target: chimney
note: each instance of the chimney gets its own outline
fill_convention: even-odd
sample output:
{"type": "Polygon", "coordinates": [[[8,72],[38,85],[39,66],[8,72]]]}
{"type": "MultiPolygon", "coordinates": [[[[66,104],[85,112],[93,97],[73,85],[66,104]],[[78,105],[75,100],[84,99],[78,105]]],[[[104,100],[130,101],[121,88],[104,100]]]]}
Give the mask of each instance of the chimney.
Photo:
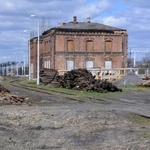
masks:
{"type": "Polygon", "coordinates": [[[77,22],[77,17],[75,15],[73,18],[73,23],[76,24],[77,22]]]}
{"type": "Polygon", "coordinates": [[[90,23],[90,17],[89,17],[86,19],[87,23],[90,23]]]}

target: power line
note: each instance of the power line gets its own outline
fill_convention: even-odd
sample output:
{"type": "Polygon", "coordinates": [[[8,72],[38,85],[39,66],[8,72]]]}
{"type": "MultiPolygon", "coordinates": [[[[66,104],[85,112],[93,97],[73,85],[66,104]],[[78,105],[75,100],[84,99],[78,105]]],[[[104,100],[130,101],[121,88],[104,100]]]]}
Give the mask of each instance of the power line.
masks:
{"type": "Polygon", "coordinates": [[[146,53],[150,53],[150,48],[131,48],[130,47],[129,52],[136,53],[144,53],[142,52],[146,53]]]}

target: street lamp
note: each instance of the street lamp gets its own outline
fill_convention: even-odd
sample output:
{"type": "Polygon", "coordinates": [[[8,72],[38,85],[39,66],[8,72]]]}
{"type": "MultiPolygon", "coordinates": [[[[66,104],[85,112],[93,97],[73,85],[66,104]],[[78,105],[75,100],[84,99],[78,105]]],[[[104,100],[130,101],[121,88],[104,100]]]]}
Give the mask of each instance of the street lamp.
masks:
{"type": "Polygon", "coordinates": [[[39,22],[39,18],[35,15],[31,15],[32,18],[36,17],[38,22],[38,39],[37,52],[37,85],[39,85],[39,29],[40,31],[39,22]]]}
{"type": "Polygon", "coordinates": [[[19,54],[15,53],[14,52],[16,64],[15,66],[16,68],[16,74],[18,77],[18,56],[17,55],[19,54]]]}
{"type": "Polygon", "coordinates": [[[25,55],[24,51],[22,51],[20,52],[24,54],[23,55],[22,68],[22,75],[26,76],[25,75],[26,71],[26,67],[24,66],[26,66],[25,59],[25,55]]]}
{"type": "MultiPolygon", "coordinates": [[[[31,61],[30,56],[31,58],[30,51],[30,37],[31,39],[30,35],[30,31],[29,33],[28,46],[28,59],[29,69],[29,73],[28,71],[29,75],[29,82],[31,79],[31,61]]],[[[28,30],[24,30],[24,32],[28,32],[28,30]]]]}

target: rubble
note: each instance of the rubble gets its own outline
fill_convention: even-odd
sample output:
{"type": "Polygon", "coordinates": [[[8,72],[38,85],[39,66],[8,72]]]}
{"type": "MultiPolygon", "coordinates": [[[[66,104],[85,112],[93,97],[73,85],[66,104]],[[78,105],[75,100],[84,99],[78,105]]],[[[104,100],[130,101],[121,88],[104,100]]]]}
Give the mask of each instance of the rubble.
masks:
{"type": "Polygon", "coordinates": [[[92,75],[91,72],[90,72],[85,69],[74,69],[72,70],[67,72],[63,75],[61,76],[57,76],[57,81],[60,83],[61,87],[67,88],[70,89],[80,90],[87,91],[94,91],[98,92],[103,93],[109,92],[122,91],[122,89],[116,88],[118,87],[107,81],[94,79],[96,77],[92,75]]]}
{"type": "Polygon", "coordinates": [[[20,104],[25,102],[25,98],[17,96],[18,95],[12,94],[11,94],[9,90],[5,88],[1,85],[0,86],[0,101],[5,103],[12,104],[20,104]]]}

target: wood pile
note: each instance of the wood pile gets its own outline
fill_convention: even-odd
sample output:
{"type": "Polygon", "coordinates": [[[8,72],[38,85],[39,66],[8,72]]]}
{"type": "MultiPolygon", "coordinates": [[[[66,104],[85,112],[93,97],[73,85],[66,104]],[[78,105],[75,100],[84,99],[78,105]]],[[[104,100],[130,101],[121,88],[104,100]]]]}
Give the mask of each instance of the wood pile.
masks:
{"type": "Polygon", "coordinates": [[[139,86],[146,87],[150,87],[150,80],[145,81],[144,83],[137,85],[139,86]]]}
{"type": "Polygon", "coordinates": [[[44,84],[45,85],[49,84],[53,82],[53,83],[56,82],[57,82],[56,79],[57,74],[58,76],[58,71],[54,69],[50,69],[44,68],[40,71],[40,82],[44,84]]]}
{"type": "Polygon", "coordinates": [[[91,72],[90,72],[85,69],[76,69],[69,71],[61,76],[57,76],[57,81],[60,83],[61,87],[67,88],[69,89],[73,89],[87,91],[94,91],[102,93],[119,91],[122,91],[122,89],[116,88],[118,87],[109,82],[102,80],[97,80],[96,81],[95,76],[92,75],[91,72]]]}
{"type": "Polygon", "coordinates": [[[25,102],[25,98],[17,96],[18,95],[12,94],[11,94],[9,90],[5,88],[1,85],[0,86],[0,101],[4,103],[13,104],[20,104],[25,102]]]}
{"type": "Polygon", "coordinates": [[[150,80],[146,81],[143,83],[143,86],[148,87],[150,87],[150,80]]]}

